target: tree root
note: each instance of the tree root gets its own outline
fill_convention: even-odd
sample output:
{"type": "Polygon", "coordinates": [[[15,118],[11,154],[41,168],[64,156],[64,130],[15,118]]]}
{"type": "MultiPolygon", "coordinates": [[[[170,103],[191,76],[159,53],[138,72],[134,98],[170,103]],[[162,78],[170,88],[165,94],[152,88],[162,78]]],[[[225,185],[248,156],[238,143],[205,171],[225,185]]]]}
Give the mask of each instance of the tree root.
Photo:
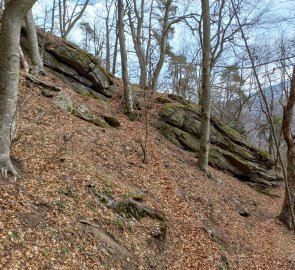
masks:
{"type": "Polygon", "coordinates": [[[13,164],[10,158],[2,161],[0,161],[0,165],[2,176],[6,179],[7,179],[9,174],[11,174],[14,178],[15,180],[19,178],[21,178],[21,174],[16,168],[13,164]]]}

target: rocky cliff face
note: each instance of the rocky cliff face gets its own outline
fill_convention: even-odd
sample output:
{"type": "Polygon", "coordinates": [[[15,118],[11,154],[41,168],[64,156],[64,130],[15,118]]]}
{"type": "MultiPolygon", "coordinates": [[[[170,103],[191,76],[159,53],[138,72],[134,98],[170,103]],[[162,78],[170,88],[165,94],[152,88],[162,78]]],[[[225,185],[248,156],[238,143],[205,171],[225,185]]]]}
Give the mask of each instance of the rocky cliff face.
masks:
{"type": "MultiPolygon", "coordinates": [[[[48,33],[44,33],[42,30],[38,30],[38,37],[39,45],[43,53],[44,66],[50,69],[57,76],[64,81],[73,85],[73,90],[80,92],[92,94],[98,93],[106,97],[111,97],[112,93],[109,89],[111,82],[108,75],[102,67],[98,59],[71,43],[60,39],[48,33]]],[[[23,27],[21,38],[21,45],[26,53],[28,50],[28,44],[26,36],[26,31],[23,27]]]]}
{"type": "MultiPolygon", "coordinates": [[[[228,172],[241,180],[245,181],[252,186],[262,188],[275,186],[275,181],[280,180],[279,176],[271,170],[274,163],[269,154],[262,150],[257,148],[247,141],[247,139],[236,131],[220,122],[213,116],[211,119],[211,132],[210,141],[211,145],[209,157],[209,161],[210,165],[221,170],[228,172]]],[[[200,134],[200,108],[197,106],[174,95],[169,95],[168,98],[159,98],[158,101],[164,104],[160,113],[160,120],[161,118],[160,128],[163,135],[174,144],[186,150],[195,152],[198,157],[200,134]]]]}

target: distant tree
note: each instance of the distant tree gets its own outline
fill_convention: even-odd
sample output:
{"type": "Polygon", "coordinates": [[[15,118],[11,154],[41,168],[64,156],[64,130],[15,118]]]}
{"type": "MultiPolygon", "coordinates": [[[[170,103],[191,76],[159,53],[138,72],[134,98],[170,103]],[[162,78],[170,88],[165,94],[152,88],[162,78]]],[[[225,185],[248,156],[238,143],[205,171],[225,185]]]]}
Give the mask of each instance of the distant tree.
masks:
{"type": "Polygon", "coordinates": [[[167,72],[166,76],[170,83],[168,87],[172,89],[172,93],[180,96],[186,99],[196,100],[195,90],[197,86],[199,77],[197,75],[197,68],[195,64],[187,60],[186,54],[182,53],[180,54],[172,54],[169,58],[167,72]]]}
{"type": "Polygon", "coordinates": [[[89,22],[81,22],[79,25],[79,27],[82,31],[83,35],[82,46],[84,50],[89,51],[89,46],[92,39],[95,39],[95,34],[96,34],[93,28],[91,27],[89,22]]]}
{"type": "Polygon", "coordinates": [[[240,107],[247,98],[247,97],[243,89],[244,80],[240,74],[239,67],[236,65],[232,65],[225,68],[222,72],[220,77],[219,84],[215,88],[216,95],[213,99],[214,104],[218,109],[215,115],[219,115],[221,120],[227,124],[231,124],[233,118],[237,118],[236,119],[238,123],[241,111],[240,107]]]}
{"type": "Polygon", "coordinates": [[[11,161],[10,155],[11,137],[13,121],[16,109],[19,78],[19,65],[20,59],[19,48],[21,24],[25,17],[32,7],[36,0],[10,0],[5,6],[2,19],[0,42],[0,93],[1,97],[0,102],[0,116],[1,120],[0,137],[0,168],[6,177],[8,172],[9,172],[16,177],[20,176],[11,161]]]}

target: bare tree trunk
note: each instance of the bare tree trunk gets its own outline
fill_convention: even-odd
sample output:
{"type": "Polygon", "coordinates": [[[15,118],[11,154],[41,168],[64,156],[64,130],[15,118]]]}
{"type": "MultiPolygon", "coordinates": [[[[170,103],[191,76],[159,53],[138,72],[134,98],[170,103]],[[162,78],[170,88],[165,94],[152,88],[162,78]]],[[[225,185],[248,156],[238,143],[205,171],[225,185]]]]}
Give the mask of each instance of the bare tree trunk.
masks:
{"type": "Polygon", "coordinates": [[[112,70],[112,74],[115,75],[116,73],[117,62],[118,46],[118,35],[116,35],[116,37],[113,56],[112,70]]]}
{"type": "Polygon", "coordinates": [[[0,167],[6,177],[8,172],[12,173],[17,178],[19,174],[12,164],[10,157],[11,135],[11,129],[16,109],[19,77],[19,65],[20,59],[19,48],[21,23],[27,13],[36,1],[37,0],[11,0],[6,4],[2,19],[1,33],[0,38],[0,93],[1,97],[0,102],[0,115],[1,119],[0,138],[0,167]]]}
{"type": "MultiPolygon", "coordinates": [[[[112,74],[114,75],[116,74],[117,62],[118,46],[118,39],[119,41],[118,34],[118,22],[117,13],[118,15],[117,9],[115,12],[115,13],[114,18],[116,22],[115,29],[116,34],[115,41],[114,49],[113,53],[112,70],[112,74]]],[[[115,6],[116,9],[118,8],[117,3],[115,6]]]]}
{"type": "Polygon", "coordinates": [[[130,119],[134,119],[135,115],[134,113],[133,102],[133,96],[132,91],[129,84],[128,68],[127,59],[127,52],[125,40],[124,27],[124,7],[123,0],[118,0],[118,33],[120,45],[121,59],[122,72],[122,76],[124,84],[125,106],[126,113],[129,117],[130,119]]]}
{"type": "Polygon", "coordinates": [[[107,13],[107,14],[105,18],[106,37],[106,61],[105,66],[107,71],[110,72],[111,60],[111,50],[110,37],[110,33],[112,29],[114,21],[114,16],[110,25],[110,15],[113,4],[114,6],[114,1],[105,0],[105,6],[107,13]]]}
{"type": "Polygon", "coordinates": [[[106,62],[105,67],[107,72],[111,71],[110,70],[110,42],[109,25],[109,18],[107,17],[106,21],[105,19],[106,29],[106,62]]]}
{"type": "Polygon", "coordinates": [[[204,173],[206,176],[208,173],[208,166],[210,131],[210,101],[211,97],[210,72],[210,54],[211,50],[210,39],[210,25],[209,4],[209,0],[201,0],[202,6],[203,28],[203,33],[202,64],[202,87],[201,98],[200,103],[202,107],[201,112],[201,129],[200,146],[199,153],[198,166],[204,173]]]}
{"type": "Polygon", "coordinates": [[[53,33],[54,29],[55,13],[56,3],[56,0],[53,0],[52,14],[51,17],[51,30],[50,28],[51,35],[53,33]]]}
{"type": "Polygon", "coordinates": [[[34,74],[38,74],[40,73],[45,74],[43,63],[43,61],[41,57],[39,49],[35,22],[33,17],[32,10],[30,10],[27,14],[25,19],[29,45],[30,52],[31,58],[31,72],[34,74]]]}
{"type": "Polygon", "coordinates": [[[148,35],[146,48],[145,57],[145,61],[147,65],[147,87],[150,88],[152,87],[152,66],[151,61],[152,63],[151,56],[151,51],[152,33],[152,22],[153,6],[154,0],[151,0],[150,9],[149,19],[148,28],[148,35]]]}
{"type": "Polygon", "coordinates": [[[295,102],[295,65],[293,68],[293,74],[291,84],[290,93],[287,104],[284,108],[283,127],[283,131],[284,137],[288,147],[287,154],[287,180],[288,184],[286,186],[285,192],[285,196],[281,212],[279,218],[283,223],[287,225],[289,229],[293,228],[295,230],[294,226],[294,222],[295,192],[295,149],[294,140],[292,135],[290,126],[291,126],[293,115],[293,110],[295,102]]]}
{"type": "Polygon", "coordinates": [[[160,51],[159,60],[153,75],[152,84],[152,88],[155,92],[156,91],[158,86],[158,82],[161,70],[163,66],[165,59],[166,52],[167,48],[167,44],[169,27],[172,25],[170,24],[169,23],[169,12],[172,4],[172,0],[167,0],[165,4],[165,12],[163,20],[163,25],[161,38],[160,45],[160,51]]]}

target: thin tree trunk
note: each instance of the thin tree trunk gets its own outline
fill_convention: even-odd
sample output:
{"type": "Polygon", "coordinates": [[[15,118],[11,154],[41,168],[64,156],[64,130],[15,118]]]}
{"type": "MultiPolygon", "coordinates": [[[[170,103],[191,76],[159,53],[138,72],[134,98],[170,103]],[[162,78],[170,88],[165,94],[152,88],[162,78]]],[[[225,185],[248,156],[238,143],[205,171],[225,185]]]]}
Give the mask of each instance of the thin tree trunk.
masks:
{"type": "Polygon", "coordinates": [[[32,10],[30,10],[27,14],[25,19],[29,45],[31,60],[31,71],[33,74],[37,74],[41,73],[45,74],[43,63],[43,61],[41,57],[39,49],[35,22],[33,17],[32,10]]]}
{"type": "Polygon", "coordinates": [[[118,31],[120,46],[121,57],[122,75],[123,80],[124,84],[125,106],[125,110],[130,119],[132,119],[135,117],[133,105],[133,96],[132,91],[129,84],[128,68],[127,59],[127,52],[125,40],[124,27],[124,7],[123,0],[118,0],[118,31]]]}
{"type": "Polygon", "coordinates": [[[169,13],[172,2],[172,0],[167,0],[166,4],[165,5],[165,12],[163,20],[163,26],[161,38],[160,47],[160,51],[159,60],[153,75],[152,83],[152,87],[153,91],[156,91],[158,86],[158,82],[160,74],[161,71],[165,60],[166,51],[167,47],[168,34],[169,28],[169,13]]]}
{"type": "Polygon", "coordinates": [[[145,61],[147,65],[147,86],[148,88],[152,88],[152,73],[151,54],[151,50],[152,32],[152,20],[153,8],[153,4],[154,0],[151,0],[150,9],[149,21],[148,28],[148,37],[147,41],[145,57],[145,61]]]}
{"type": "Polygon", "coordinates": [[[136,0],[133,0],[133,6],[135,15],[137,19],[137,26],[135,27],[132,16],[131,15],[131,10],[128,11],[128,15],[130,28],[135,51],[139,62],[140,69],[140,73],[139,84],[144,87],[146,86],[147,74],[146,66],[145,57],[144,51],[142,43],[142,31],[144,15],[144,0],[141,0],[140,14],[137,7],[137,5],[136,0]]]}
{"type": "Polygon", "coordinates": [[[6,4],[2,19],[1,33],[0,38],[0,93],[1,97],[0,102],[0,116],[1,120],[0,137],[0,168],[6,177],[8,172],[12,173],[16,178],[19,174],[12,164],[10,157],[11,137],[12,125],[16,109],[19,78],[19,70],[20,56],[19,49],[20,37],[21,23],[27,13],[36,1],[37,0],[11,0],[6,4]]]}
{"type": "Polygon", "coordinates": [[[109,24],[109,15],[108,13],[106,20],[105,18],[106,34],[106,71],[109,72],[110,70],[110,41],[109,24]]]}
{"type": "Polygon", "coordinates": [[[56,0],[53,0],[52,14],[51,17],[51,26],[50,33],[52,34],[54,30],[55,13],[56,4],[56,0]]]}
{"type": "Polygon", "coordinates": [[[118,33],[116,36],[114,50],[113,57],[112,70],[112,74],[115,75],[116,73],[117,60],[118,48],[118,33]]]}
{"type": "Polygon", "coordinates": [[[211,96],[210,70],[210,54],[211,50],[210,41],[210,25],[209,4],[209,0],[202,0],[203,31],[202,66],[202,85],[201,100],[200,102],[202,107],[201,112],[201,129],[200,146],[199,153],[198,166],[204,173],[206,176],[208,173],[208,159],[209,155],[210,125],[210,104],[211,96]]]}

